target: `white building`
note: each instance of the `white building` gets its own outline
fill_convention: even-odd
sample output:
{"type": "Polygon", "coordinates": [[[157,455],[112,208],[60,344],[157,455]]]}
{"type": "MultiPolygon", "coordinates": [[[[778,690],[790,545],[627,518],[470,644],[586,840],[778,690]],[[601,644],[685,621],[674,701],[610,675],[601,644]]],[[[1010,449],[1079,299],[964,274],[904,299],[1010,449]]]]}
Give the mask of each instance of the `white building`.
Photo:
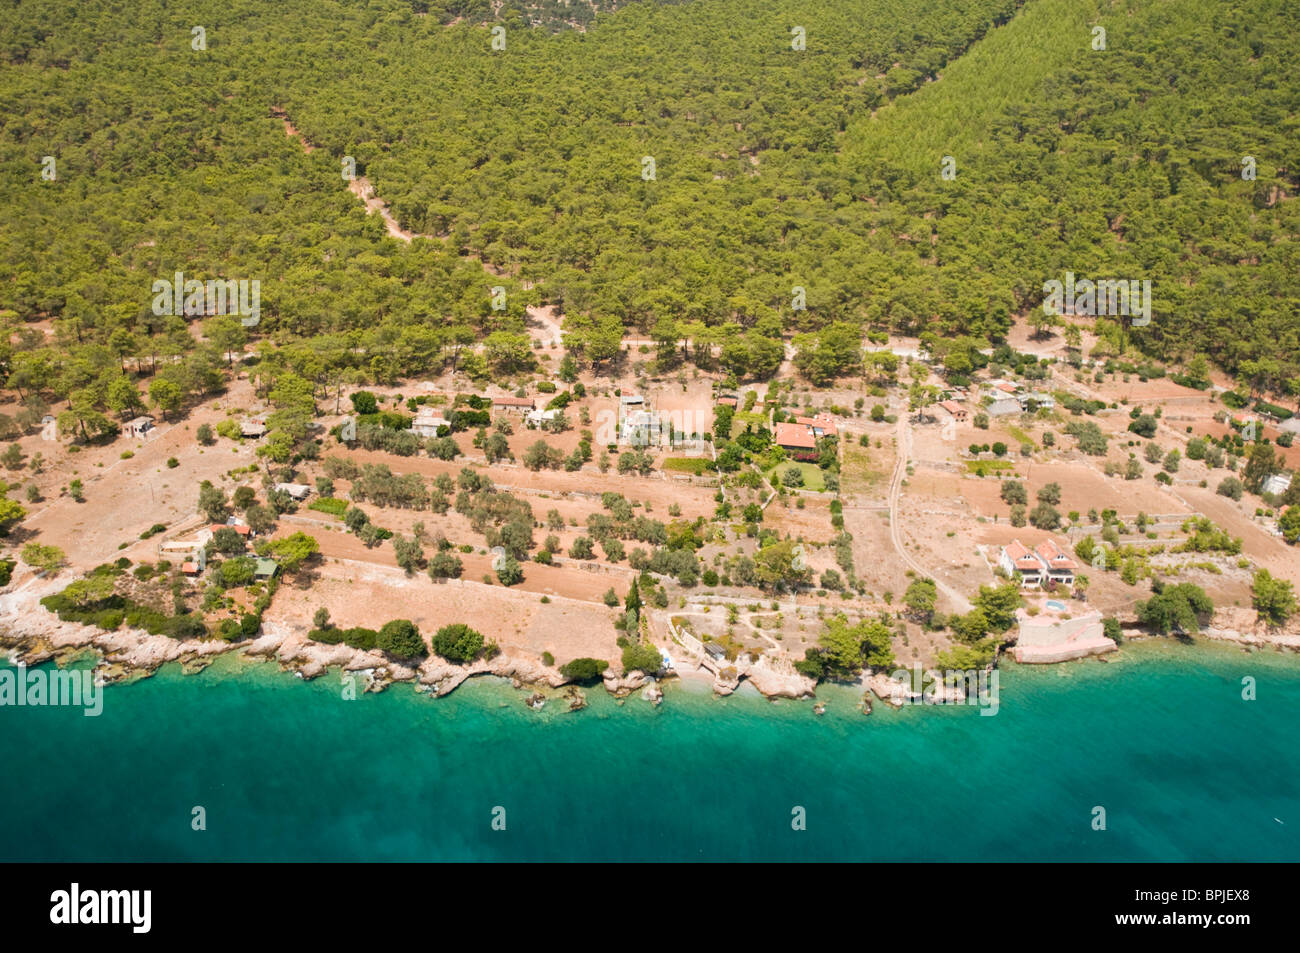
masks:
{"type": "Polygon", "coordinates": [[[1045,606],[1032,616],[1023,608],[1016,611],[1019,628],[1013,656],[1017,662],[1030,664],[1060,662],[1115,650],[1117,646],[1115,642],[1105,636],[1101,613],[1095,610],[1088,610],[1076,616],[1059,603],[1048,600],[1045,606]]]}
{"type": "Polygon", "coordinates": [[[422,437],[436,437],[440,427],[449,427],[450,423],[433,408],[421,405],[412,424],[411,431],[422,437]]]}
{"type": "Polygon", "coordinates": [[[1014,578],[1016,572],[1020,574],[1022,588],[1037,588],[1049,582],[1061,585],[1073,585],[1078,564],[1075,560],[1067,555],[1051,540],[1046,540],[1033,550],[1028,549],[1018,539],[1001,549],[998,566],[1014,578]]]}
{"type": "Polygon", "coordinates": [[[540,409],[535,409],[525,413],[525,423],[527,427],[534,429],[541,428],[544,424],[553,420],[559,415],[560,409],[554,409],[546,410],[540,409]]]}
{"type": "Polygon", "coordinates": [[[139,416],[126,423],[123,428],[124,434],[128,437],[142,438],[154,429],[154,419],[150,416],[139,416]]]}
{"type": "Polygon", "coordinates": [[[662,423],[657,412],[652,411],[638,410],[626,415],[623,419],[619,435],[619,442],[631,446],[660,446],[664,436],[662,423]]]}
{"type": "Polygon", "coordinates": [[[311,492],[312,488],[308,485],[291,483],[278,483],[273,486],[275,490],[285,492],[294,499],[300,501],[306,499],[311,492]]]}
{"type": "Polygon", "coordinates": [[[1262,489],[1264,493],[1279,495],[1286,492],[1289,488],[1293,478],[1291,473],[1282,473],[1269,476],[1263,483],[1262,489]]]}

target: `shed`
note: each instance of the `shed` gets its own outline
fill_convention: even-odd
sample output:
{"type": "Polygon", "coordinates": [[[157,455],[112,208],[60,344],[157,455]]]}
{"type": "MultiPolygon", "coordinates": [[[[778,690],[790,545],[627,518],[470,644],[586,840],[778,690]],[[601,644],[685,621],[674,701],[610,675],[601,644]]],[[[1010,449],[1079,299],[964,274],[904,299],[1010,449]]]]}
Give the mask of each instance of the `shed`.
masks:
{"type": "Polygon", "coordinates": [[[154,418],[146,415],[137,417],[126,423],[123,428],[124,434],[129,437],[133,437],[137,438],[145,436],[154,426],[154,418]]]}
{"type": "Polygon", "coordinates": [[[306,499],[311,492],[312,488],[308,485],[291,483],[278,483],[274,485],[274,490],[286,492],[294,499],[300,501],[306,499]]]}

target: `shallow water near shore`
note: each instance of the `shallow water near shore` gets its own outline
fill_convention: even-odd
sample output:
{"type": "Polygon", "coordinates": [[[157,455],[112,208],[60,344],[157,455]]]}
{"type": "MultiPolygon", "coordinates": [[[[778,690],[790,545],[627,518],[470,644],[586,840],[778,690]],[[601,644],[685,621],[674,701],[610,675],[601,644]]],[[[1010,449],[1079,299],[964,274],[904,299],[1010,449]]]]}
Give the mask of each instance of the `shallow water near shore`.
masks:
{"type": "Polygon", "coordinates": [[[175,664],[133,684],[108,686],[99,718],[74,708],[0,707],[0,860],[1156,860],[1296,860],[1300,854],[1300,657],[1210,645],[1180,646],[1162,642],[1127,647],[1109,661],[1034,668],[1006,664],[1000,674],[1000,709],[990,718],[974,706],[858,712],[859,691],[836,686],[818,692],[828,711],[815,717],[811,701],[768,702],[749,692],[715,699],[704,682],[672,681],[660,709],[635,694],[621,704],[598,687],[585,690],[590,707],[575,714],[555,695],[540,712],[524,706],[525,693],[498,679],[473,679],[448,697],[433,700],[403,685],[344,701],[337,672],[307,683],[270,665],[223,657],[201,674],[184,676],[175,664]],[[1257,701],[1242,701],[1244,677],[1255,678],[1257,701]],[[207,830],[192,830],[193,808],[204,808],[207,830]],[[1092,830],[1095,807],[1105,808],[1106,831],[1092,830]],[[791,829],[796,806],[806,811],[806,830],[791,829]]]}

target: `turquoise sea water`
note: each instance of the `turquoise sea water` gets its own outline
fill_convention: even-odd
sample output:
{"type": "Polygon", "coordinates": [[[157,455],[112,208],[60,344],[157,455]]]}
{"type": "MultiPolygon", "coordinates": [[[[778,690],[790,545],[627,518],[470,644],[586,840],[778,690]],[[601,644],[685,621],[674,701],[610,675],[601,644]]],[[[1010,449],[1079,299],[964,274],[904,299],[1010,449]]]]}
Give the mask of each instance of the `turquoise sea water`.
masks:
{"type": "Polygon", "coordinates": [[[1126,649],[1113,662],[1002,670],[1000,713],[982,718],[975,707],[858,713],[849,689],[823,689],[830,711],[816,718],[809,702],[770,703],[750,693],[717,700],[700,684],[672,684],[659,710],[635,696],[620,706],[600,689],[588,690],[589,709],[570,715],[556,699],[538,713],[523,706],[523,695],[499,680],[474,680],[444,699],[432,700],[402,686],[345,702],[337,673],[308,683],[266,666],[227,660],[194,677],[170,668],[136,684],[107,687],[103,715],[91,719],[74,709],[0,707],[0,860],[494,860],[586,859],[955,860],[1296,860],[1300,855],[1300,658],[1215,648],[1144,645],[1126,649]],[[1258,701],[1242,701],[1242,677],[1256,678],[1258,701]],[[1091,830],[1094,806],[1106,808],[1107,831],[1091,830]],[[207,831],[190,829],[195,805],[206,809],[207,831]],[[806,809],[807,830],[791,830],[793,807],[806,809]],[[505,808],[505,831],[491,829],[495,807],[505,808]]]}

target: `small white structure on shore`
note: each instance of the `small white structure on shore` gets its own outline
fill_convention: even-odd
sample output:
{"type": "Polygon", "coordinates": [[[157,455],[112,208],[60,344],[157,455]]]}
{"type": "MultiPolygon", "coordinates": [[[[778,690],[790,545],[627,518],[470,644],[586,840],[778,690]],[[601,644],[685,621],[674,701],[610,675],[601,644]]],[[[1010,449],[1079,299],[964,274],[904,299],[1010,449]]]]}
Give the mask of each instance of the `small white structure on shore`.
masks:
{"type": "Polygon", "coordinates": [[[1013,656],[1017,662],[1029,664],[1060,662],[1113,651],[1118,647],[1115,642],[1105,636],[1101,613],[1094,609],[1089,609],[1078,615],[1072,614],[1065,604],[1054,600],[1048,600],[1037,614],[1031,616],[1023,607],[1016,612],[1019,629],[1013,656]]]}

